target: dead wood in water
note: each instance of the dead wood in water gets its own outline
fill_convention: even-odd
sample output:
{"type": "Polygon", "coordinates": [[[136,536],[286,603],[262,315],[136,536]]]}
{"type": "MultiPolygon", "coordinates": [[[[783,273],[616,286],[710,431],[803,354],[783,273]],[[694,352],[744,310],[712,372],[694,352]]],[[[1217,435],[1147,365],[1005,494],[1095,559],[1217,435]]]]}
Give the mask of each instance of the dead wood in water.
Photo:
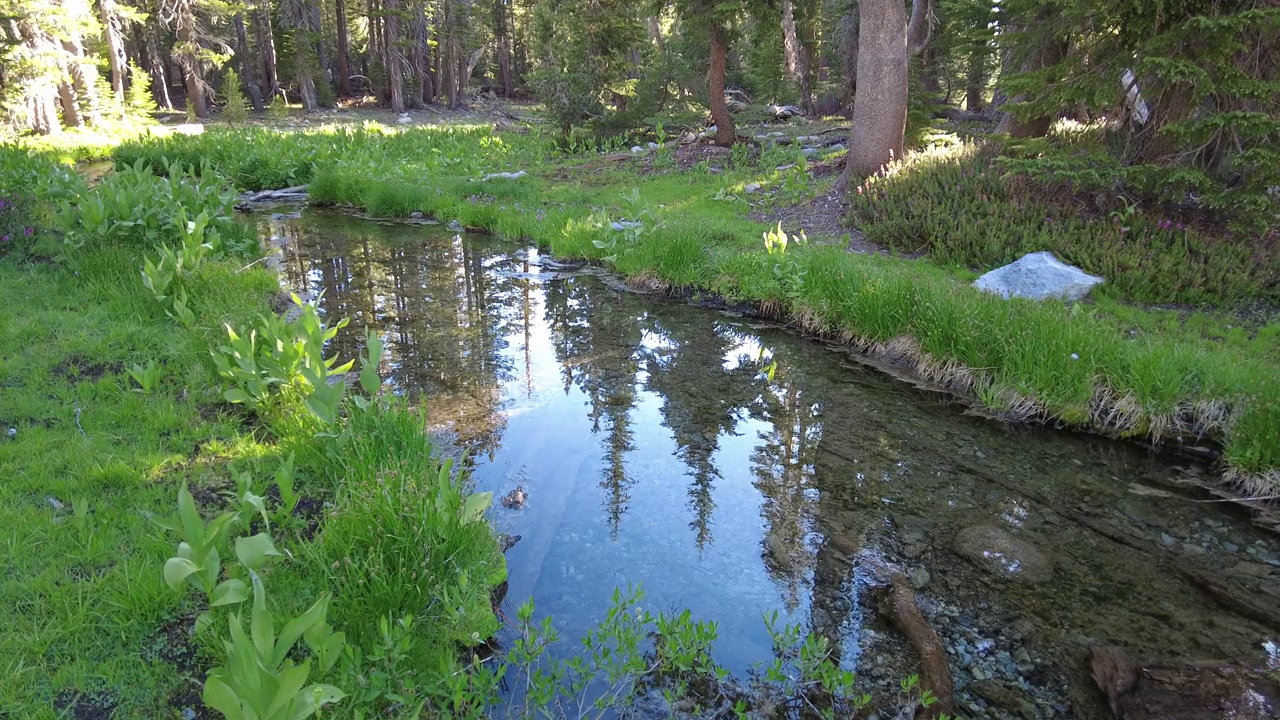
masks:
{"type": "Polygon", "coordinates": [[[921,688],[931,693],[937,701],[928,708],[919,708],[915,717],[935,718],[944,713],[950,715],[954,709],[954,698],[952,678],[945,648],[937,632],[927,623],[916,604],[910,582],[902,572],[894,572],[890,585],[883,589],[888,596],[884,604],[895,625],[907,638],[921,659],[921,688]]]}
{"type": "Polygon", "coordinates": [[[1171,664],[1141,663],[1130,658],[1117,647],[1096,647],[1092,649],[1091,675],[1106,696],[1114,714],[1119,720],[1211,720],[1222,718],[1249,720],[1275,717],[1280,705],[1280,685],[1266,676],[1265,670],[1240,664],[1212,661],[1171,664]]]}

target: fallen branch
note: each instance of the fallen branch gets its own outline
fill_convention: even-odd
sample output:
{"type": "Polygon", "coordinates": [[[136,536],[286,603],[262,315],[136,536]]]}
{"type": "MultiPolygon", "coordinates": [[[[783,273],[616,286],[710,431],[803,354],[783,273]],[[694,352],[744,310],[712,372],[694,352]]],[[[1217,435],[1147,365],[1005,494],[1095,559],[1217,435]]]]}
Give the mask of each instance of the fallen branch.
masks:
{"type": "Polygon", "coordinates": [[[907,638],[921,659],[921,688],[929,692],[936,701],[927,708],[923,707],[918,708],[916,718],[935,718],[943,714],[953,715],[954,705],[954,695],[952,678],[944,646],[936,631],[927,623],[916,604],[910,582],[902,572],[895,572],[888,587],[883,589],[889,596],[885,605],[896,626],[907,638]]]}

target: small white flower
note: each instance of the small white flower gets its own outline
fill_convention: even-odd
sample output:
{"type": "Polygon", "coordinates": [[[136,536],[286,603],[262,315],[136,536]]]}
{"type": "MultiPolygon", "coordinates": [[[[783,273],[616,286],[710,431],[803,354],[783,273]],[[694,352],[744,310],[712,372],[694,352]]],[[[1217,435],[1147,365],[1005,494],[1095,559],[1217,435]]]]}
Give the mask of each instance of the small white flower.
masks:
{"type": "Polygon", "coordinates": [[[1074,361],[1079,360],[1079,355],[1076,353],[1072,353],[1070,357],[1074,361]]]}

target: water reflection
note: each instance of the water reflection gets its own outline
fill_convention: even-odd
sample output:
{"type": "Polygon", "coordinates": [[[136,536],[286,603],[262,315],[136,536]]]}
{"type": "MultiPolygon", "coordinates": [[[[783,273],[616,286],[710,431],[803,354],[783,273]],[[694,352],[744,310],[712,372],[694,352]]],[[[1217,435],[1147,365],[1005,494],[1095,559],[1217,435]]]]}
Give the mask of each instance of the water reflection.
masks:
{"type": "MultiPolygon", "coordinates": [[[[1222,612],[1174,575],[1153,567],[1150,558],[1064,520],[1062,505],[1135,537],[1156,539],[1172,528],[1191,528],[1204,509],[1174,494],[1135,494],[1128,489],[1178,470],[1122,445],[1047,433],[1017,436],[816,347],[737,318],[628,295],[586,272],[567,273],[532,250],[489,238],[461,238],[434,228],[387,226],[316,213],[272,229],[291,238],[283,260],[286,283],[322,295],[325,312],[353,320],[335,342],[340,356],[353,358],[366,328],[387,342],[386,378],[397,393],[428,400],[429,416],[473,456],[478,486],[501,494],[522,483],[530,495],[525,510],[494,509],[499,528],[525,537],[509,554],[511,599],[533,598],[571,638],[599,620],[615,586],[643,583],[651,609],[683,608],[721,623],[717,658],[738,673],[771,656],[771,642],[759,615],[771,612],[829,640],[845,664],[875,683],[892,684],[915,662],[866,599],[868,583],[886,564],[917,572],[924,610],[941,619],[963,697],[979,697],[965,666],[992,663],[994,676],[1059,715],[1071,707],[1082,718],[1102,709],[1083,668],[1088,643],[1098,640],[1135,646],[1153,654],[1239,657],[1258,648],[1258,628],[1222,612]],[[960,529],[983,523],[1000,527],[1051,555],[1052,583],[1012,586],[969,563],[953,540],[960,529]],[[1019,648],[1033,648],[1031,660],[1015,668],[1003,660],[1019,648]],[[1032,628],[1014,633],[1015,617],[1032,628]]],[[[1225,513],[1217,521],[1231,546],[1269,545],[1225,513]]]]}

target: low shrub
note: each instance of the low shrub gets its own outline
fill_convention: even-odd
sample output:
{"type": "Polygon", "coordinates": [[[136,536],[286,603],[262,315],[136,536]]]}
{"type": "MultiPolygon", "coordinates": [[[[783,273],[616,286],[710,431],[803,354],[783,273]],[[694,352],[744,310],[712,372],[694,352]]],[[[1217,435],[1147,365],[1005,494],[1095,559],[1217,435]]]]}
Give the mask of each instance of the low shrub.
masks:
{"type": "Polygon", "coordinates": [[[870,241],[905,252],[926,251],[936,263],[986,269],[1006,264],[1029,252],[1050,250],[1063,260],[1108,279],[1101,291],[1139,302],[1196,304],[1239,301],[1275,292],[1280,278],[1280,246],[1169,218],[1157,218],[1108,194],[1106,201],[1118,209],[1103,212],[1074,202],[1068,190],[1051,199],[1052,188],[1008,171],[995,146],[966,144],[920,151],[863,182],[852,194],[854,220],[870,241]]]}

